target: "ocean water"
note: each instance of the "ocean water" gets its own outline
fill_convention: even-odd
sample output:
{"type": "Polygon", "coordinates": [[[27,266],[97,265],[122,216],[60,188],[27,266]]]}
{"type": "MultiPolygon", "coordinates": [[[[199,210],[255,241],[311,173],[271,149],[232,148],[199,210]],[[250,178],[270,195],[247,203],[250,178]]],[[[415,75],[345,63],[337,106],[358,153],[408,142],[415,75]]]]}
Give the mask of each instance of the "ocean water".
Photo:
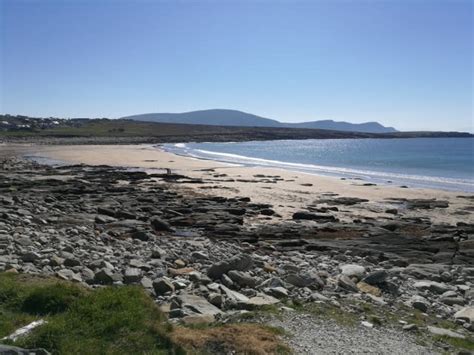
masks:
{"type": "Polygon", "coordinates": [[[353,178],[357,178],[376,183],[406,185],[412,187],[423,187],[468,192],[474,192],[474,138],[415,138],[411,139],[348,139],[260,141],[225,143],[184,143],[163,145],[165,149],[177,154],[241,165],[280,168],[313,174],[353,178]]]}

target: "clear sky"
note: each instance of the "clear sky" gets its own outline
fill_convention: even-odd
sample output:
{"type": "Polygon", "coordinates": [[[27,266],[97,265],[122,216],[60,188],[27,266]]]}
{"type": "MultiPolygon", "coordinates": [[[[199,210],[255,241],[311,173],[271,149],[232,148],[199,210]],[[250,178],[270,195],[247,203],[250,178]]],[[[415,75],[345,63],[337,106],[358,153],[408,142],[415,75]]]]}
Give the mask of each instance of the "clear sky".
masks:
{"type": "Polygon", "coordinates": [[[330,119],[354,122],[375,121],[404,130],[473,130],[473,0],[315,1],[227,1],[208,1],[36,0],[0,0],[1,69],[0,74],[0,112],[36,116],[81,117],[116,117],[147,112],[179,112],[211,108],[232,108],[287,122],[330,119]]]}

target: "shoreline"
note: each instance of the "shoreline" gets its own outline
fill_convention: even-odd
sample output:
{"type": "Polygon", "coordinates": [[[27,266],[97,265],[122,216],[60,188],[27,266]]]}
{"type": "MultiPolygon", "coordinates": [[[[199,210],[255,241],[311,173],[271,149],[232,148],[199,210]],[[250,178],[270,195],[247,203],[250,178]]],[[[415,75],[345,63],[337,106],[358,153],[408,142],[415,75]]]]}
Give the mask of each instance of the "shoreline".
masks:
{"type": "MultiPolygon", "coordinates": [[[[378,171],[344,167],[334,166],[317,165],[309,163],[296,163],[289,161],[265,159],[231,153],[225,153],[214,151],[200,150],[196,148],[190,148],[186,147],[186,143],[181,143],[173,144],[169,143],[156,145],[156,148],[183,157],[189,157],[209,161],[239,165],[243,167],[248,167],[278,169],[295,173],[334,178],[344,180],[358,180],[385,186],[405,186],[408,188],[414,188],[456,192],[457,193],[474,193],[474,182],[460,178],[457,178],[415,175],[406,175],[395,172],[378,171]],[[197,154],[201,151],[202,155],[197,154]]],[[[225,142],[228,143],[240,143],[238,142],[225,142]]],[[[288,140],[284,140],[280,142],[285,142],[288,140]]]]}
{"type": "MultiPolygon", "coordinates": [[[[361,215],[372,218],[380,217],[379,212],[396,208],[405,212],[407,218],[414,217],[431,218],[434,222],[447,223],[453,225],[471,217],[467,200],[457,196],[474,196],[470,193],[420,188],[404,188],[394,185],[370,184],[363,180],[347,179],[291,171],[279,168],[240,166],[232,166],[226,163],[173,154],[150,144],[145,145],[125,145],[35,146],[29,148],[30,155],[76,164],[97,165],[108,165],[118,167],[142,169],[149,172],[165,171],[170,168],[172,172],[203,180],[203,184],[187,183],[181,185],[191,191],[228,197],[243,196],[251,196],[254,202],[272,204],[280,215],[287,218],[293,213],[311,204],[317,199],[329,195],[365,199],[370,201],[362,208],[351,208],[347,215],[348,219],[361,215]],[[429,199],[446,200],[449,204],[449,208],[425,211],[404,211],[403,199],[429,199]]],[[[383,213],[384,218],[391,219],[390,214],[383,213]]]]}

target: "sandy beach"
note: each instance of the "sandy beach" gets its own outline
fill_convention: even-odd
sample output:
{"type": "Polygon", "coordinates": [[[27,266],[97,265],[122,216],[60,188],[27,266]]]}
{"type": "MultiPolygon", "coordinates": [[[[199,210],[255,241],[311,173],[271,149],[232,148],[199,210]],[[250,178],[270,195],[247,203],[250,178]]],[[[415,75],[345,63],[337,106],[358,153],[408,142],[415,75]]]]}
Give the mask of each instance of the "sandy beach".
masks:
{"type": "Polygon", "coordinates": [[[384,212],[395,208],[406,217],[429,218],[431,222],[453,224],[460,222],[473,222],[474,218],[471,213],[473,203],[464,197],[470,195],[466,193],[418,188],[404,188],[389,184],[385,185],[367,186],[364,180],[344,180],[340,178],[314,175],[274,168],[233,166],[229,164],[180,156],[166,152],[156,146],[150,145],[80,145],[76,146],[33,146],[24,148],[30,156],[47,158],[73,164],[106,165],[121,167],[140,168],[150,172],[162,172],[169,168],[174,173],[203,179],[204,184],[180,184],[190,189],[208,194],[230,197],[239,196],[251,197],[254,202],[272,204],[277,212],[284,217],[288,217],[293,213],[328,196],[351,197],[370,200],[368,202],[348,207],[338,215],[347,221],[359,217],[392,219],[392,214],[384,212]],[[434,199],[448,201],[450,207],[424,210],[404,210],[400,205],[400,199],[434,199]]]}

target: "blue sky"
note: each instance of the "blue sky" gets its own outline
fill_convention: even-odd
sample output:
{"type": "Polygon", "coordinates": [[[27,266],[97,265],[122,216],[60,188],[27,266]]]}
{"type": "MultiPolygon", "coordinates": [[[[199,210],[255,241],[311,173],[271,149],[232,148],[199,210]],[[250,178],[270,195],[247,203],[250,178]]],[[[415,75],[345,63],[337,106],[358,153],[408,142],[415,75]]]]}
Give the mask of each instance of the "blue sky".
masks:
{"type": "Polygon", "coordinates": [[[232,108],[287,122],[330,119],[354,122],[376,121],[404,130],[473,130],[473,44],[472,1],[407,0],[379,1],[166,1],[76,0],[50,1],[1,0],[0,36],[1,44],[0,112],[38,116],[81,117],[115,117],[148,112],[178,112],[211,108],[232,108]]]}

